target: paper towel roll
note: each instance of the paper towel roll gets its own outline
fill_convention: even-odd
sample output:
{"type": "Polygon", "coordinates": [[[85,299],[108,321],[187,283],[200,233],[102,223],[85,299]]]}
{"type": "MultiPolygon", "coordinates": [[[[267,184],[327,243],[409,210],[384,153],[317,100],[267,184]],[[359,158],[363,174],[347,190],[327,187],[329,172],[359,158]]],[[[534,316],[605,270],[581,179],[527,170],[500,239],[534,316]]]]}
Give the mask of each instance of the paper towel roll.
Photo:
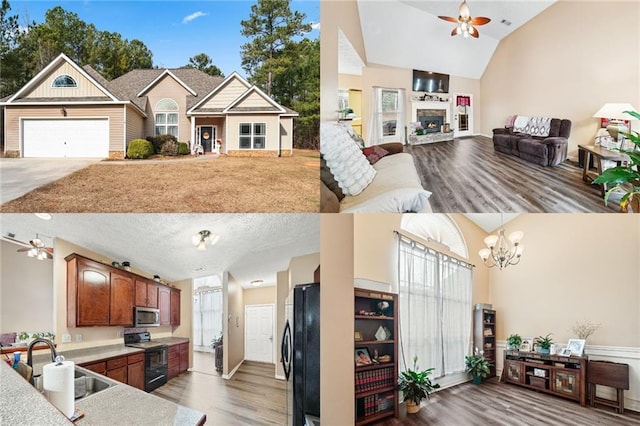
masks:
{"type": "Polygon", "coordinates": [[[70,418],[74,413],[75,409],[74,398],[75,394],[74,389],[74,362],[70,361],[63,361],[61,364],[53,363],[48,364],[43,367],[43,387],[46,398],[66,416],[70,418]]]}

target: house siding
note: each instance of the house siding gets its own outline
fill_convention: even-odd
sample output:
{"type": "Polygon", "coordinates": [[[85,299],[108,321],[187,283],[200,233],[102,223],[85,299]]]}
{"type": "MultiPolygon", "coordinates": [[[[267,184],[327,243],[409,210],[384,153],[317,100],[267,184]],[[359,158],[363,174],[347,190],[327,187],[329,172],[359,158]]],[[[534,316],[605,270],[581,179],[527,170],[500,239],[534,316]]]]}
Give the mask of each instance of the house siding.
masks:
{"type": "Polygon", "coordinates": [[[225,108],[245,92],[247,91],[248,87],[243,84],[239,79],[233,78],[210,99],[205,104],[200,107],[203,108],[225,108]]]}
{"type": "Polygon", "coordinates": [[[280,123],[278,115],[255,114],[257,115],[229,115],[227,118],[228,129],[227,127],[227,137],[225,153],[229,155],[242,156],[277,156],[279,148],[279,138],[278,136],[280,123]],[[266,123],[267,133],[265,149],[252,150],[239,148],[239,123],[266,123]]]}
{"type": "Polygon", "coordinates": [[[84,97],[107,96],[97,86],[79,72],[67,62],[63,62],[57,67],[50,71],[47,75],[43,77],[39,85],[38,85],[22,97],[27,99],[32,98],[58,98],[62,97],[67,98],[84,97]],[[76,88],[53,88],[52,86],[54,79],[63,74],[67,74],[74,78],[77,84],[76,88]]]}
{"type": "Polygon", "coordinates": [[[289,156],[293,155],[293,117],[281,117],[280,119],[281,131],[280,131],[282,156],[289,156]]]}
{"type": "Polygon", "coordinates": [[[178,105],[179,122],[178,125],[178,141],[190,141],[190,121],[186,114],[187,109],[186,104],[186,97],[191,94],[181,85],[175,80],[171,76],[167,75],[158,82],[147,92],[148,100],[146,113],[148,117],[146,121],[146,125],[144,131],[144,136],[155,136],[155,110],[157,102],[166,98],[173,99],[178,105]]]}
{"type": "Polygon", "coordinates": [[[273,105],[269,101],[265,99],[257,92],[253,92],[238,104],[233,107],[236,108],[243,107],[241,108],[249,107],[258,109],[267,107],[268,108],[273,108],[273,105]]]}
{"type": "Polygon", "coordinates": [[[22,150],[20,137],[21,127],[20,119],[29,118],[46,118],[69,119],[84,117],[109,118],[109,147],[110,157],[118,158],[122,156],[123,152],[124,122],[124,110],[122,105],[100,105],[96,106],[74,105],[66,105],[67,116],[63,118],[60,106],[22,106],[6,105],[6,131],[5,152],[11,155],[21,154],[22,150]]]}
{"type": "Polygon", "coordinates": [[[131,140],[145,137],[144,132],[145,125],[144,122],[144,118],[133,108],[127,105],[126,116],[126,140],[127,146],[131,140]]]}

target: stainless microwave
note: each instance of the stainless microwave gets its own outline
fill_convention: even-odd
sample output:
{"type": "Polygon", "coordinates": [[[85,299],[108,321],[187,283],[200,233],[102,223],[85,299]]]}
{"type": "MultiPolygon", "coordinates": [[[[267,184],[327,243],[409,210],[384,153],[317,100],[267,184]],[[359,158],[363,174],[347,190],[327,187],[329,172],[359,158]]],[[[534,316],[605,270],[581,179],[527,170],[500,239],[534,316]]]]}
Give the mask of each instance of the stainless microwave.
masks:
{"type": "Polygon", "coordinates": [[[159,316],[160,312],[159,309],[143,307],[134,307],[134,327],[154,327],[160,325],[160,320],[159,316]]]}

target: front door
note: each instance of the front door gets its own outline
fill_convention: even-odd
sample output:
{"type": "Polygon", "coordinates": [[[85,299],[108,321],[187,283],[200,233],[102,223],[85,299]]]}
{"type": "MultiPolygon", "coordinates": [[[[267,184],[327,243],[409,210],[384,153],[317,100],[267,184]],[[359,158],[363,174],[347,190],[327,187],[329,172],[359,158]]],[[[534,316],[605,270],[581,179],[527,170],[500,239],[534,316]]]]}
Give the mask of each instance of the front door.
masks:
{"type": "Polygon", "coordinates": [[[200,126],[200,134],[199,139],[205,153],[209,153],[213,152],[213,140],[214,142],[216,137],[215,132],[216,128],[213,126],[200,126]]]}
{"type": "Polygon", "coordinates": [[[273,305],[249,305],[245,307],[245,360],[269,363],[273,363],[274,334],[273,327],[273,305]]]}
{"type": "Polygon", "coordinates": [[[454,120],[454,136],[457,137],[471,136],[474,134],[473,123],[473,95],[456,93],[454,96],[453,104],[454,120]]]}

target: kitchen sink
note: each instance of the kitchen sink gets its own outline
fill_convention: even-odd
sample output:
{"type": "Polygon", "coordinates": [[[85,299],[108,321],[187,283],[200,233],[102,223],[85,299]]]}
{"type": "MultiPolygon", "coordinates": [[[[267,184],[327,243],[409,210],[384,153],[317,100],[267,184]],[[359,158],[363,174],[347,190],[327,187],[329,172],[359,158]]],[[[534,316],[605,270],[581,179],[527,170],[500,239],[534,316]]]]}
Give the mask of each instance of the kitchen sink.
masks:
{"type": "Polygon", "coordinates": [[[85,369],[80,369],[76,366],[75,373],[75,397],[76,401],[87,397],[91,395],[107,389],[115,385],[116,383],[102,376],[85,369]]]}
{"type": "MultiPolygon", "coordinates": [[[[77,401],[85,398],[114,386],[119,383],[108,378],[81,367],[76,366],[74,372],[75,384],[75,400],[77,401]]],[[[38,390],[42,392],[42,375],[38,375],[34,377],[34,385],[38,390]]]]}

